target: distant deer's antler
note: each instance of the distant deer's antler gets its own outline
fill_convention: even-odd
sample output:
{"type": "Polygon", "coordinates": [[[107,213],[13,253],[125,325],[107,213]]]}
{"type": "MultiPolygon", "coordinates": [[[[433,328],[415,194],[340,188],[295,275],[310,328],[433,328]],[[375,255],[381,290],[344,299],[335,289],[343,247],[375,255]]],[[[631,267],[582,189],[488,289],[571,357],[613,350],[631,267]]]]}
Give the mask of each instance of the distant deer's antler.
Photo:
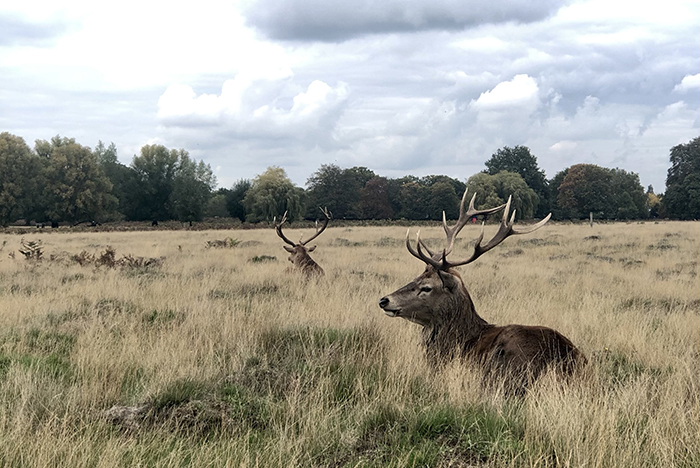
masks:
{"type": "Polygon", "coordinates": [[[316,226],[316,231],[314,235],[313,235],[305,241],[300,240],[300,245],[305,245],[319,236],[326,228],[331,218],[331,214],[328,212],[327,208],[320,208],[319,208],[325,217],[323,224],[319,230],[318,223],[318,219],[315,224],[316,226]]]}
{"type": "Polygon", "coordinates": [[[466,197],[466,190],[460,205],[460,216],[454,227],[448,228],[443,211],[443,225],[447,238],[447,246],[440,254],[436,255],[431,252],[420,238],[420,231],[417,236],[417,250],[410,245],[409,232],[407,232],[406,245],[410,253],[421,260],[439,270],[446,270],[450,268],[471,263],[484,253],[498,245],[511,235],[526,234],[534,231],[546,224],[551,217],[551,213],[541,221],[523,230],[515,230],[513,226],[515,215],[515,209],[508,220],[512,196],[507,203],[494,208],[483,210],[474,210],[475,193],[472,198],[468,210],[464,211],[464,204],[466,197]],[[457,234],[467,224],[468,220],[474,216],[482,214],[490,214],[505,207],[504,213],[496,235],[485,245],[480,245],[484,235],[484,226],[482,222],[482,232],[476,241],[473,254],[468,259],[455,262],[448,261],[446,257],[452,252],[457,234]],[[428,254],[424,253],[424,249],[428,254]]]}
{"type": "Polygon", "coordinates": [[[287,210],[284,214],[280,223],[276,223],[276,217],[273,221],[278,236],[288,244],[292,246],[301,245],[305,245],[319,236],[326,228],[331,218],[331,214],[327,209],[323,208],[321,210],[325,217],[323,224],[319,229],[318,225],[318,221],[316,221],[316,232],[311,237],[304,241],[300,239],[299,243],[295,243],[289,239],[283,234],[282,229],[283,224],[287,221],[287,210]]]}
{"type": "Polygon", "coordinates": [[[285,211],[285,212],[280,223],[276,223],[276,216],[273,220],[274,225],[275,223],[275,229],[277,233],[278,236],[288,244],[292,246],[295,246],[296,244],[285,236],[282,231],[282,226],[287,220],[287,211],[285,211]]]}

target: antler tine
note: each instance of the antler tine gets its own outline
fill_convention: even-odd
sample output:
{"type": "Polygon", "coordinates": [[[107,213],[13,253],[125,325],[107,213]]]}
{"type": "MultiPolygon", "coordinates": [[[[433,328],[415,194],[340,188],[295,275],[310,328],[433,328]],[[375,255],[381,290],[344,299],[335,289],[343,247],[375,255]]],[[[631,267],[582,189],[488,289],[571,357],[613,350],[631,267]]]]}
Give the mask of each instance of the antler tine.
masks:
{"type": "Polygon", "coordinates": [[[421,245],[425,249],[425,245],[420,238],[420,231],[418,231],[416,240],[417,250],[413,248],[410,242],[410,227],[406,234],[406,246],[409,251],[412,255],[425,263],[433,266],[437,269],[441,269],[440,262],[434,259],[432,255],[430,257],[424,254],[421,245]]]}
{"type": "Polygon", "coordinates": [[[423,261],[438,270],[442,269],[445,261],[445,253],[444,249],[440,260],[435,259],[433,255],[428,256],[423,253],[421,246],[426,246],[420,238],[420,230],[417,234],[417,249],[419,258],[423,261]]]}
{"type": "Polygon", "coordinates": [[[316,221],[316,230],[315,234],[305,241],[300,241],[300,245],[305,245],[319,236],[326,228],[331,218],[331,216],[327,209],[323,209],[319,207],[319,208],[325,217],[323,224],[319,230],[318,225],[318,221],[316,221]]]}
{"type": "Polygon", "coordinates": [[[419,239],[419,241],[423,249],[427,251],[430,256],[434,258],[435,256],[435,255],[425,242],[421,239],[419,239]]]}
{"type": "Polygon", "coordinates": [[[492,208],[480,210],[475,209],[474,204],[476,197],[476,193],[474,193],[470,201],[468,209],[465,211],[464,207],[466,200],[468,189],[465,189],[460,205],[459,216],[457,223],[452,227],[447,226],[445,213],[443,210],[443,227],[447,236],[447,245],[444,251],[444,256],[449,255],[453,249],[456,238],[458,234],[461,230],[468,222],[474,216],[491,214],[505,207],[505,204],[492,208]]]}
{"type": "Polygon", "coordinates": [[[486,245],[480,245],[483,238],[483,223],[482,226],[482,233],[475,243],[474,252],[471,257],[465,260],[456,262],[444,262],[443,269],[464,265],[470,263],[475,260],[484,253],[490,250],[498,245],[508,237],[512,235],[524,234],[532,232],[543,226],[551,217],[551,213],[545,218],[531,227],[520,230],[513,229],[513,225],[515,218],[515,209],[508,220],[512,197],[510,195],[506,204],[503,216],[497,232],[489,241],[486,245]]]}
{"type": "Polygon", "coordinates": [[[285,211],[285,212],[280,223],[276,223],[276,216],[273,220],[274,225],[275,223],[275,229],[278,236],[288,244],[292,246],[296,246],[297,244],[292,241],[285,236],[282,231],[282,226],[287,220],[287,211],[285,211]]]}

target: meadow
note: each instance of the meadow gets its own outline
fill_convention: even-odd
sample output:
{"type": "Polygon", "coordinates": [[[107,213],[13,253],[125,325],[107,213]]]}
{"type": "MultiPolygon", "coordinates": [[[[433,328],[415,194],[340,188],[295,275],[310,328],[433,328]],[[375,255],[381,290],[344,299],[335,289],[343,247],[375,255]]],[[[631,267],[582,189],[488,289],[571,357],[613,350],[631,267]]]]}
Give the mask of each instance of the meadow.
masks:
{"type": "MultiPolygon", "coordinates": [[[[700,225],[696,221],[586,225],[550,224],[528,236],[514,236],[460,272],[481,316],[493,324],[514,323],[551,326],[572,340],[589,357],[588,369],[568,383],[546,375],[522,397],[507,397],[497,388],[483,387],[478,370],[457,362],[436,373],[426,365],[416,324],[385,316],[376,302],[418,275],[425,266],[409,254],[404,245],[405,227],[328,227],[312,256],[326,271],[325,277],[309,281],[289,271],[283,244],[272,230],[107,232],[89,233],[26,232],[24,242],[42,240],[42,260],[23,258],[20,234],[0,235],[0,467],[181,467],[185,466],[304,467],[695,467],[700,466],[699,310],[700,225]]],[[[466,226],[453,255],[468,255],[479,227],[466,226]]],[[[420,234],[431,246],[440,247],[445,237],[439,226],[423,227],[420,234]]],[[[310,233],[309,229],[284,229],[291,240],[310,233]]],[[[487,225],[487,238],[497,228],[487,225]]]]}

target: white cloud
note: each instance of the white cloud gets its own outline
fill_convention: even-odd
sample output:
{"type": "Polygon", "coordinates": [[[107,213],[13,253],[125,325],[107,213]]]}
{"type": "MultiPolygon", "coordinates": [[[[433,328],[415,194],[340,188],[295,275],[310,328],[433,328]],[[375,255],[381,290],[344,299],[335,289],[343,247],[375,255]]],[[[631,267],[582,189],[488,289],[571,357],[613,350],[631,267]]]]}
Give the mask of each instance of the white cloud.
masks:
{"type": "Polygon", "coordinates": [[[511,110],[514,108],[522,108],[533,111],[539,104],[539,89],[535,79],[527,75],[522,74],[515,76],[512,80],[502,82],[497,85],[491,90],[483,92],[477,100],[473,101],[470,105],[477,110],[494,110],[498,111],[511,110]]]}
{"type": "Polygon", "coordinates": [[[556,143],[550,146],[549,149],[554,152],[569,152],[577,147],[577,143],[574,141],[563,140],[556,143]]]}
{"type": "Polygon", "coordinates": [[[199,95],[188,85],[173,85],[167,88],[158,101],[158,117],[165,127],[196,128],[202,126],[214,126],[219,128],[214,131],[227,133],[230,138],[255,136],[261,138],[268,136],[295,138],[304,138],[317,132],[328,133],[339,114],[338,110],[348,97],[348,85],[342,82],[333,87],[320,80],[315,80],[303,91],[291,97],[289,105],[283,105],[285,94],[293,87],[291,81],[292,75],[290,70],[277,70],[264,76],[243,74],[225,82],[219,95],[203,93],[199,95]]]}
{"type": "Polygon", "coordinates": [[[451,44],[453,47],[467,51],[487,54],[497,52],[501,52],[505,50],[509,47],[509,43],[499,38],[490,35],[481,37],[470,38],[458,41],[451,44]]]}
{"type": "Polygon", "coordinates": [[[679,84],[674,87],[674,92],[688,92],[688,91],[700,89],[700,73],[695,75],[686,75],[679,84]]]}

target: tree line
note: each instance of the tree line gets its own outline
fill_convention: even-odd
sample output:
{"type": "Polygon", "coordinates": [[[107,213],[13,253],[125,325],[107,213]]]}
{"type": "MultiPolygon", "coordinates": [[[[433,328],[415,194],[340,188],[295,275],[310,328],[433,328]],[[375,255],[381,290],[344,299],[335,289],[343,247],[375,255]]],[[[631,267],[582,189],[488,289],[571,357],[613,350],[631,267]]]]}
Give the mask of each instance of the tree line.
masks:
{"type": "Polygon", "coordinates": [[[464,181],[444,175],[383,177],[366,167],[343,168],[333,164],[323,165],[308,178],[305,189],[294,185],[281,167],[272,166],[252,180],[242,179],[229,188],[216,188],[216,179],[209,165],[191,158],[185,149],[169,149],[161,145],[144,145],[128,166],[118,162],[116,145],[99,142],[94,149],[77,143],[74,139],[57,136],[48,141],[37,140],[32,150],[21,137],[7,133],[0,133],[0,226],[20,221],[76,223],[126,220],[139,221],[179,220],[185,222],[201,221],[205,217],[233,217],[248,222],[270,221],[287,211],[289,220],[317,219],[320,207],[328,208],[336,219],[385,219],[440,220],[444,209],[448,218],[457,218],[460,198],[467,186],[477,194],[476,208],[496,206],[512,195],[517,218],[541,218],[551,211],[554,219],[582,219],[593,213],[597,219],[642,219],[650,217],[667,217],[679,219],[700,219],[700,137],[672,148],[665,194],[656,194],[651,186],[644,190],[637,174],[617,168],[611,169],[591,164],[575,164],[547,179],[536,158],[525,145],[498,149],[485,163],[486,169],[464,181]]]}

